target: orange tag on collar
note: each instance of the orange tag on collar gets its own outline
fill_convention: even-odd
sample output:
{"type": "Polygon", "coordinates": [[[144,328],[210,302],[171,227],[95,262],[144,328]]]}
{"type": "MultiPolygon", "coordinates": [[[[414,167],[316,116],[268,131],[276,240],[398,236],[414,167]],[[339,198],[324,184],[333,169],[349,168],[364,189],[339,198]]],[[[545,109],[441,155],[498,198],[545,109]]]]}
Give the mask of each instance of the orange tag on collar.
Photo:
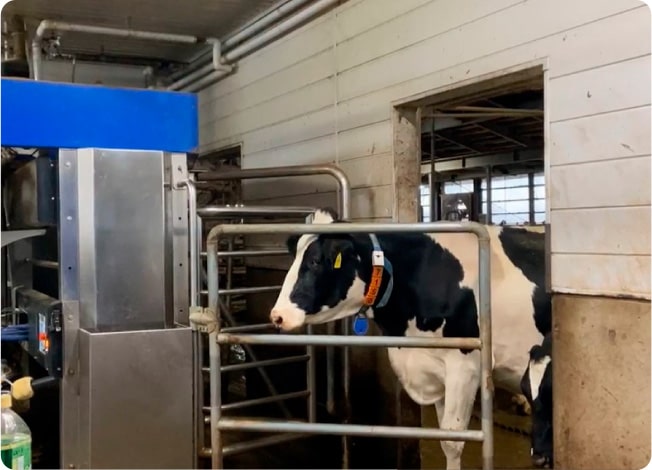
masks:
{"type": "Polygon", "coordinates": [[[365,305],[372,306],[375,301],[379,291],[382,279],[383,270],[383,266],[373,266],[372,276],[370,281],[368,290],[365,296],[364,303],[365,305]]]}
{"type": "Polygon", "coordinates": [[[338,253],[334,262],[334,269],[341,269],[342,257],[341,253],[338,253]]]}

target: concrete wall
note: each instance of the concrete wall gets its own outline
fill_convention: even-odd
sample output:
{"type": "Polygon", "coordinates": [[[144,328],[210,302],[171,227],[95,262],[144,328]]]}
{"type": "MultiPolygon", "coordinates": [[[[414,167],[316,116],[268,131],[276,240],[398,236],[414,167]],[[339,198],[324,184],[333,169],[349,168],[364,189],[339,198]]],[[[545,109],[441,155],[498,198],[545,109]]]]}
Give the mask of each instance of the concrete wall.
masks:
{"type": "Polygon", "coordinates": [[[553,374],[555,385],[553,389],[554,419],[555,468],[570,469],[642,469],[650,462],[650,303],[645,301],[559,294],[554,299],[555,320],[554,357],[563,359],[553,361],[553,374]]]}
{"type": "MultiPolygon", "coordinates": [[[[639,407],[641,419],[623,420],[636,404],[649,400],[650,196],[650,11],[639,0],[464,0],[350,0],[332,12],[240,62],[238,72],[200,93],[200,143],[202,152],[242,143],[244,168],[330,162],[338,163],[348,174],[353,185],[353,220],[387,221],[397,217],[391,102],[537,60],[545,64],[547,193],[551,240],[551,288],[559,295],[555,302],[555,358],[571,357],[555,361],[555,378],[564,385],[556,390],[557,464],[562,468],[629,468],[646,464],[649,454],[649,405],[639,407]],[[604,450],[591,454],[596,432],[588,432],[589,426],[608,423],[600,440],[604,450]],[[641,436],[639,451],[619,460],[632,434],[641,436]],[[620,361],[605,363],[604,355],[591,352],[618,347],[620,361]],[[619,380],[626,385],[606,392],[602,386],[609,380],[619,380]],[[585,376],[570,371],[579,367],[593,373],[585,376]],[[637,298],[641,301],[607,299],[603,296],[637,298]],[[598,457],[611,452],[612,461],[598,457]],[[622,315],[620,328],[612,325],[622,315]],[[617,397],[608,402],[609,391],[617,397]]],[[[247,182],[244,191],[246,201],[270,204],[335,205],[333,183],[324,177],[247,182]]],[[[386,369],[382,354],[377,369],[386,369]]]]}

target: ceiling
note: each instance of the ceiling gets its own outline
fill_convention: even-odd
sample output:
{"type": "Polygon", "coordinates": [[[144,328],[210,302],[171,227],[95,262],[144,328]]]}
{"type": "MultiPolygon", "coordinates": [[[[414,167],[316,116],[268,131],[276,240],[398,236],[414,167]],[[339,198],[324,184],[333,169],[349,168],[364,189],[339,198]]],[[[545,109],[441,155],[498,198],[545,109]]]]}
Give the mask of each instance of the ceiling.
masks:
{"type": "MultiPolygon", "coordinates": [[[[75,23],[150,31],[222,38],[232,33],[268,10],[285,2],[285,0],[81,0],[14,0],[2,9],[3,20],[10,15],[23,15],[29,32],[43,19],[59,20],[75,23]]],[[[145,58],[176,62],[188,62],[205,50],[207,46],[183,45],[67,32],[61,34],[60,53],[81,55],[145,58]]]]}
{"type": "Polygon", "coordinates": [[[484,173],[489,166],[495,172],[506,174],[533,171],[543,167],[544,128],[543,121],[543,85],[541,79],[532,81],[519,88],[504,90],[491,96],[461,100],[441,106],[424,108],[421,141],[422,161],[426,170],[434,154],[435,170],[444,179],[475,176],[484,173]]]}

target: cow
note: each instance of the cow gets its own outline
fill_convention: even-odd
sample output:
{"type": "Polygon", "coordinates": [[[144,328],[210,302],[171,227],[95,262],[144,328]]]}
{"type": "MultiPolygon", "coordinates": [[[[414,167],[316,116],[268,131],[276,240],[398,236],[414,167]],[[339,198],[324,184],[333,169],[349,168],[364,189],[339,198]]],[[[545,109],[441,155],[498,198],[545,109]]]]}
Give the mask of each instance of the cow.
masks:
{"type": "MultiPolygon", "coordinates": [[[[292,331],[306,324],[319,324],[352,316],[355,321],[365,317],[372,319],[385,336],[454,337],[479,337],[478,308],[478,243],[474,234],[462,233],[394,233],[390,234],[312,234],[288,237],[287,246],[293,259],[269,318],[280,331],[292,331]],[[379,281],[375,263],[378,259],[384,260],[379,281]]],[[[525,229],[505,226],[486,226],[490,236],[493,376],[495,385],[515,394],[521,393],[520,382],[528,364],[528,352],[532,344],[538,344],[551,327],[551,300],[544,287],[544,234],[525,229]]],[[[467,430],[480,380],[480,350],[406,348],[390,347],[388,353],[390,364],[407,394],[419,405],[434,405],[441,429],[467,430]]],[[[460,469],[464,442],[440,441],[448,470],[460,469]]],[[[313,215],[312,224],[342,223],[331,209],[319,209],[313,215]]]]}
{"type": "Polygon", "coordinates": [[[521,381],[521,389],[529,404],[532,411],[531,416],[531,454],[534,465],[540,467],[553,468],[553,429],[552,425],[553,414],[552,377],[552,339],[549,332],[544,338],[542,344],[533,346],[529,353],[529,363],[521,381]]]}

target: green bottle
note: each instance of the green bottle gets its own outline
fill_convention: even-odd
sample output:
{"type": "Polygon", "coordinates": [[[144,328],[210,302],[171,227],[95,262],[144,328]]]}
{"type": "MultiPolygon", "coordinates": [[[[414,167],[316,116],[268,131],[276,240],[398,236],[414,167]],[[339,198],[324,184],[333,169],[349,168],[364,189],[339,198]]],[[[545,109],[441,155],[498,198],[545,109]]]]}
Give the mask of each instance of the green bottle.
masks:
{"type": "Polygon", "coordinates": [[[1,449],[1,459],[4,466],[12,470],[31,470],[32,465],[31,458],[31,433],[27,425],[21,417],[11,409],[12,401],[12,396],[8,393],[4,393],[0,396],[1,404],[1,420],[0,427],[1,449]]]}

